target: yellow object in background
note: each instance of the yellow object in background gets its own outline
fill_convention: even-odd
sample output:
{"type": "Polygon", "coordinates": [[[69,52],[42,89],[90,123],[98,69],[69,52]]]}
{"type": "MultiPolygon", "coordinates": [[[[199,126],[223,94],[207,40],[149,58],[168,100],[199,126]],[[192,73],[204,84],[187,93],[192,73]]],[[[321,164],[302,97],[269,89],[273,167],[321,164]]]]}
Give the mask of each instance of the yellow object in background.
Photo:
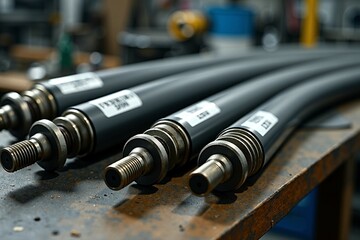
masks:
{"type": "Polygon", "coordinates": [[[173,38],[179,41],[184,41],[189,39],[197,35],[202,34],[206,30],[207,26],[207,21],[205,16],[201,12],[197,11],[192,11],[188,10],[186,11],[178,11],[173,13],[170,17],[168,21],[168,31],[173,38]]]}
{"type": "Polygon", "coordinates": [[[301,33],[301,44],[305,47],[313,47],[316,45],[318,36],[318,19],[317,15],[318,1],[316,0],[306,0],[305,3],[305,17],[302,24],[301,33]]]}

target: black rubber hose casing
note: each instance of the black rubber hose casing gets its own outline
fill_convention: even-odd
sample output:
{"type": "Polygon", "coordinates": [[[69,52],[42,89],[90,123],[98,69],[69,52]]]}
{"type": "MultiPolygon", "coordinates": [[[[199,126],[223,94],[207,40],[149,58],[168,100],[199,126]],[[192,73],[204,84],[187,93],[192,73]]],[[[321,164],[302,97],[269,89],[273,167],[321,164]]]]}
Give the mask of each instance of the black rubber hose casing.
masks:
{"type": "Polygon", "coordinates": [[[360,57],[354,56],[347,56],[340,58],[314,61],[314,62],[300,64],[275,71],[256,77],[244,83],[241,83],[229,89],[204,99],[209,104],[202,110],[197,110],[203,101],[188,107],[159,120],[160,121],[166,120],[175,122],[179,126],[185,131],[189,137],[192,157],[196,156],[205,145],[212,140],[225,128],[229,126],[241,117],[274,95],[287,88],[304,81],[310,81],[317,76],[360,65],[360,57]],[[192,115],[191,119],[197,120],[202,117],[206,120],[190,125],[187,115],[192,113],[199,115],[197,116],[192,115]],[[203,117],[206,113],[208,117],[203,117]],[[210,105],[215,103],[215,106],[210,105]]]}
{"type": "Polygon", "coordinates": [[[121,90],[174,74],[177,74],[186,71],[193,70],[197,68],[205,67],[243,59],[244,60],[257,55],[253,54],[245,54],[238,56],[213,56],[199,57],[201,56],[182,57],[166,60],[159,60],[136,64],[105,70],[89,73],[66,76],[77,81],[68,87],[74,87],[74,91],[66,92],[62,91],[59,81],[61,79],[53,79],[39,84],[44,86],[53,96],[57,105],[57,116],[69,107],[78,104],[121,90]],[[88,85],[86,90],[78,85],[88,85]],[[90,83],[94,87],[88,87],[90,83]]]}
{"type": "Polygon", "coordinates": [[[268,162],[271,157],[292,131],[298,126],[311,116],[317,113],[325,108],[344,100],[359,96],[360,88],[360,69],[359,66],[338,71],[334,73],[325,74],[311,81],[293,87],[277,95],[247,115],[228,128],[241,128],[246,129],[254,134],[260,142],[263,148],[266,157],[264,163],[268,162]],[[261,124],[266,120],[266,116],[260,119],[260,125],[258,124],[253,127],[249,127],[247,123],[252,122],[257,116],[258,120],[264,112],[271,114],[269,122],[265,125],[261,124]],[[260,134],[263,130],[261,127],[266,127],[266,134],[260,134]]]}
{"type": "Polygon", "coordinates": [[[251,51],[231,54],[219,54],[197,55],[188,56],[157,60],[110,69],[89,73],[80,74],[68,76],[66,81],[71,79],[73,82],[65,84],[65,92],[61,88],[64,78],[58,79],[53,79],[38,84],[43,86],[52,94],[57,106],[56,115],[59,115],[69,107],[121,90],[174,74],[182,73],[182,72],[216,65],[236,61],[247,61],[251,59],[274,58],[290,56],[300,56],[304,55],[315,56],[319,55],[328,56],[334,56],[340,54],[348,53],[349,50],[340,48],[340,49],[325,47],[309,51],[299,48],[288,48],[272,53],[268,53],[260,49],[256,49],[251,51]]]}
{"type": "Polygon", "coordinates": [[[191,104],[206,97],[252,77],[277,69],[299,63],[319,58],[312,56],[289,56],[276,58],[272,59],[268,58],[248,61],[244,62],[237,62],[220,66],[187,72],[182,74],[175,75],[128,89],[141,99],[142,105],[133,109],[107,118],[102,110],[91,101],[69,108],[78,110],[84,114],[91,122],[95,134],[95,147],[94,151],[99,151],[117,144],[121,143],[129,137],[144,130],[159,118],[191,104]]]}
{"type": "MultiPolygon", "coordinates": [[[[59,115],[69,107],[78,104],[121,90],[148,82],[171,75],[200,68],[237,61],[246,61],[253,58],[262,57],[271,57],[285,55],[295,52],[299,52],[299,54],[312,55],[315,53],[298,49],[281,51],[274,53],[268,53],[262,50],[257,50],[236,54],[217,54],[195,55],[149,61],[144,63],[140,63],[94,72],[78,74],[50,80],[40,83],[45,89],[51,93],[55,100],[57,107],[57,115],[59,115]]],[[[329,54],[321,50],[321,54],[329,54]]]]}

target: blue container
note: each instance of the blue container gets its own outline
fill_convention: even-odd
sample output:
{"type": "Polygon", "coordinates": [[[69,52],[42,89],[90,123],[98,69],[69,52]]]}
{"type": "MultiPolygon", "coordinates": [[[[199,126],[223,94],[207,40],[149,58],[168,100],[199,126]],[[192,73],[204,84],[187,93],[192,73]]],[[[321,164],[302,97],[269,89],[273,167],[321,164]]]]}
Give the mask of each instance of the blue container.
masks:
{"type": "Polygon", "coordinates": [[[237,6],[229,6],[225,7],[213,7],[208,9],[207,11],[211,24],[210,29],[210,33],[217,35],[221,35],[245,37],[252,37],[254,30],[254,15],[252,11],[248,8],[237,6]]]}
{"type": "Polygon", "coordinates": [[[311,192],[294,207],[287,216],[282,219],[281,221],[277,223],[271,231],[272,231],[301,239],[308,240],[314,239],[315,235],[316,219],[317,189],[315,189],[311,192]]]}

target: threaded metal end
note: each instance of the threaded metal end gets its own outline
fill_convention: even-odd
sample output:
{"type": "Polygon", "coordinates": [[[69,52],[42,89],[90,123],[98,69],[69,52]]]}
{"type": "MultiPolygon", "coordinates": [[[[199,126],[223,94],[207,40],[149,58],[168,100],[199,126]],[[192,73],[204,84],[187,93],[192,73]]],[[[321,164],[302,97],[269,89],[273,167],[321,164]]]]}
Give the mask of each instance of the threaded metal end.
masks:
{"type": "Polygon", "coordinates": [[[37,161],[39,160],[38,157],[39,155],[38,150],[36,146],[33,142],[29,140],[25,140],[25,141],[20,142],[8,147],[4,148],[1,152],[1,163],[4,169],[8,172],[14,172],[18,170],[26,167],[33,164],[37,161]]]}
{"type": "Polygon", "coordinates": [[[109,188],[115,190],[119,190],[128,185],[143,174],[146,168],[144,161],[143,161],[135,155],[130,155],[112,164],[105,169],[105,182],[109,188]]]}

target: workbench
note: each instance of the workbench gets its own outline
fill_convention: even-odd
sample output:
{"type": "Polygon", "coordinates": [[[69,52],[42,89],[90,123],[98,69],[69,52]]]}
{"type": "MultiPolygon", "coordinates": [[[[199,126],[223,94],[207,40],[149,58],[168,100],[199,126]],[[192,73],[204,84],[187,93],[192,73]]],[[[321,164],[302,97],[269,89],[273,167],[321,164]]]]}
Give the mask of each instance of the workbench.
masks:
{"type": "MultiPolygon", "coordinates": [[[[352,122],[352,127],[343,129],[298,129],[261,173],[249,179],[241,189],[234,193],[215,193],[204,198],[193,196],[187,186],[187,175],[194,165],[173,173],[163,182],[152,187],[142,187],[134,183],[121,191],[115,192],[107,188],[102,179],[102,170],[109,164],[119,159],[121,155],[114,150],[81,159],[70,159],[64,169],[55,173],[47,173],[35,165],[11,174],[0,169],[0,239],[68,239],[73,238],[92,239],[258,239],[270,229],[282,218],[308,193],[317,185],[319,196],[317,239],[346,239],[349,228],[353,175],[353,160],[360,147],[360,101],[356,100],[338,107],[337,111],[352,122]]],[[[7,132],[2,132],[0,136],[1,145],[5,146],[14,140],[7,132]]]]}

